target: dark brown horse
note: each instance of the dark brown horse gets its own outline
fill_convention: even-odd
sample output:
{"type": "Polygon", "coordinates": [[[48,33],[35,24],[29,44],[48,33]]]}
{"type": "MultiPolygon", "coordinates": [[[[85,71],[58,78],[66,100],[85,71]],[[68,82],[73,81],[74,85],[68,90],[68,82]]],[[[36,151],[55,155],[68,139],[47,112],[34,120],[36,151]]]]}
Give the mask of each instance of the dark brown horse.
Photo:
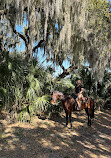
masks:
{"type": "MultiPolygon", "coordinates": [[[[66,114],[66,127],[68,124],[68,115],[69,117],[69,121],[72,128],[71,116],[73,111],[77,111],[77,104],[73,97],[71,96],[65,96],[62,92],[56,91],[54,91],[51,97],[52,98],[51,102],[52,104],[56,104],[56,101],[59,100],[61,101],[66,114]]],[[[86,113],[88,117],[88,126],[91,126],[91,118],[94,118],[94,102],[92,98],[88,98],[86,102],[86,100],[84,97],[81,102],[81,110],[85,109],[86,113]]]]}

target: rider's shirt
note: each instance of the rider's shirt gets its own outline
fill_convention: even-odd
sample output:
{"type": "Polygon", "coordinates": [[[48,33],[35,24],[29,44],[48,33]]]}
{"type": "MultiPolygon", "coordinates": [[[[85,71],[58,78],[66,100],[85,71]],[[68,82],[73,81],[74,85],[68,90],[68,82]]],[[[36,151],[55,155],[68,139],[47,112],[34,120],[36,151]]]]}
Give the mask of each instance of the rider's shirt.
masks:
{"type": "Polygon", "coordinates": [[[83,86],[81,85],[76,84],[75,87],[75,91],[77,95],[81,90],[82,87],[83,89],[83,86]]]}

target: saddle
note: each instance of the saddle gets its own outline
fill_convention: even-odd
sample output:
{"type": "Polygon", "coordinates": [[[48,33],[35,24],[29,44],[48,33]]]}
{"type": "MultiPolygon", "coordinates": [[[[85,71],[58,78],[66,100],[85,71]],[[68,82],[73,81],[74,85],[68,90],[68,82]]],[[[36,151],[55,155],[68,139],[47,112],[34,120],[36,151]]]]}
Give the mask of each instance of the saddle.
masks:
{"type": "MultiPolygon", "coordinates": [[[[84,97],[78,100],[82,101],[81,102],[81,108],[82,106],[83,105],[86,103],[87,103],[88,99],[87,97],[84,97]]],[[[77,101],[75,100],[74,112],[75,111],[80,111],[81,110],[78,105],[77,101]]]]}

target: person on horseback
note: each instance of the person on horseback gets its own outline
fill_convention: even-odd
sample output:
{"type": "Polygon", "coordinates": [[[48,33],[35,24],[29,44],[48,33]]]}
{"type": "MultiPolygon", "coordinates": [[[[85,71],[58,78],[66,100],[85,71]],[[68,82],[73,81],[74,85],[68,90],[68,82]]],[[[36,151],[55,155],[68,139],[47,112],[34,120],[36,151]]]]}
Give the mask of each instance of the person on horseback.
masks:
{"type": "Polygon", "coordinates": [[[81,80],[78,80],[76,85],[75,86],[75,92],[78,96],[78,94],[81,90],[82,87],[83,89],[82,82],[81,80]]]}
{"type": "Polygon", "coordinates": [[[76,86],[75,84],[75,88],[76,98],[75,98],[78,105],[77,108],[77,110],[81,110],[81,107],[83,95],[84,89],[82,85],[82,81],[80,80],[78,80],[76,86]]]}

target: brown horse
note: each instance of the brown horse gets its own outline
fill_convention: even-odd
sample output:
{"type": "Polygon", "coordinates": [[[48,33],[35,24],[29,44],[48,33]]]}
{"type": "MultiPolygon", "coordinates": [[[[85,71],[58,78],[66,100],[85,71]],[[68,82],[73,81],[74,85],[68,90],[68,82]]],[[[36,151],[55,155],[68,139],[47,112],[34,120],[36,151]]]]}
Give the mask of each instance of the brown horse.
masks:
{"type": "MultiPolygon", "coordinates": [[[[73,111],[77,111],[77,105],[76,100],[73,100],[75,99],[71,96],[65,96],[62,92],[56,91],[54,91],[51,97],[52,98],[51,102],[52,104],[56,104],[56,101],[59,100],[61,101],[66,114],[66,127],[68,124],[68,117],[69,115],[69,119],[71,127],[72,127],[71,116],[73,111]]],[[[94,118],[94,102],[92,98],[88,98],[86,102],[86,98],[83,98],[81,101],[81,110],[85,109],[86,113],[88,117],[88,126],[91,126],[91,118],[94,118]]]]}

